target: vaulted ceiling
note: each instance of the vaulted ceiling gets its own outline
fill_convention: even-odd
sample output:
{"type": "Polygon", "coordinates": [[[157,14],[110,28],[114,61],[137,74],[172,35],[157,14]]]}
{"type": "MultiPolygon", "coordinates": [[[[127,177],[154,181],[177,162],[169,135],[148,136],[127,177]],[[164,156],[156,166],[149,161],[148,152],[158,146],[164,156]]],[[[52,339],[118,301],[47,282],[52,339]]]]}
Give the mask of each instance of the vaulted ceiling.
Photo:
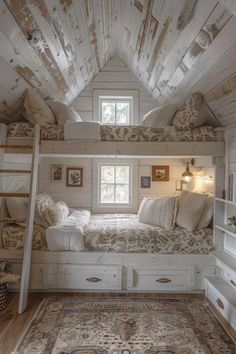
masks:
{"type": "Polygon", "coordinates": [[[188,93],[198,90],[203,92],[211,108],[216,112],[229,101],[231,114],[236,106],[235,92],[236,88],[236,20],[235,15],[235,0],[82,0],[0,0],[0,117],[7,118],[13,116],[20,104],[24,90],[28,87],[34,87],[45,97],[52,97],[67,102],[73,101],[114,54],[124,60],[132,71],[151,93],[158,103],[182,100],[188,93]]]}

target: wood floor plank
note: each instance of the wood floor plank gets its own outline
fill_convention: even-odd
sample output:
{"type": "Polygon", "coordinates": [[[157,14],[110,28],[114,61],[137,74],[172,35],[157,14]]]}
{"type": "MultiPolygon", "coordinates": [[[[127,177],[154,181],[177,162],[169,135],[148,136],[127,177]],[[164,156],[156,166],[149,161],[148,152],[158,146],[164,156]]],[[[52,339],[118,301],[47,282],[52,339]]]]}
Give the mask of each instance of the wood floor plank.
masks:
{"type": "Polygon", "coordinates": [[[29,297],[28,306],[26,311],[22,315],[18,315],[17,310],[18,312],[18,306],[19,298],[17,294],[15,296],[9,305],[8,308],[0,313],[0,328],[2,328],[2,321],[3,323],[3,327],[5,322],[5,328],[0,335],[0,354],[10,354],[12,353],[23,334],[38,308],[42,300],[45,296],[45,294],[39,293],[32,293],[29,297]]]}

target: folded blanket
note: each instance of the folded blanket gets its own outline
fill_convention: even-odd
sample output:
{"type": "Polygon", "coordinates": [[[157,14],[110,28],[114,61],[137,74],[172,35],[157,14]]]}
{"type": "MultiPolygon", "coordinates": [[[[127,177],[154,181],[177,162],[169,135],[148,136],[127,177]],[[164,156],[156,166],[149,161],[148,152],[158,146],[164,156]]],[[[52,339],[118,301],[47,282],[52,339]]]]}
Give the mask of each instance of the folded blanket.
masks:
{"type": "Polygon", "coordinates": [[[80,251],[84,250],[84,236],[83,238],[84,233],[83,231],[85,226],[89,223],[90,217],[90,211],[86,210],[72,210],[71,214],[62,222],[54,226],[47,228],[46,233],[47,244],[49,250],[59,250],[76,251],[80,251]]]}

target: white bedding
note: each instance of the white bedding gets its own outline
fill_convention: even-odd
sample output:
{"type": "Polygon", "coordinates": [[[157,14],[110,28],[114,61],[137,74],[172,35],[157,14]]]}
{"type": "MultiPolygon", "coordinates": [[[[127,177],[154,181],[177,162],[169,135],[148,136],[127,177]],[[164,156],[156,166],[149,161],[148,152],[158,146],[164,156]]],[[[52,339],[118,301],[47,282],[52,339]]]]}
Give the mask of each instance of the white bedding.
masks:
{"type": "Polygon", "coordinates": [[[91,213],[87,210],[72,210],[71,214],[62,222],[54,226],[47,228],[46,233],[46,237],[48,249],[54,251],[84,251],[84,244],[83,229],[89,223],[91,213]]]}
{"type": "Polygon", "coordinates": [[[64,126],[64,137],[66,141],[81,140],[85,140],[100,141],[100,128],[101,124],[98,122],[77,122],[67,121],[65,125],[64,126]]]}

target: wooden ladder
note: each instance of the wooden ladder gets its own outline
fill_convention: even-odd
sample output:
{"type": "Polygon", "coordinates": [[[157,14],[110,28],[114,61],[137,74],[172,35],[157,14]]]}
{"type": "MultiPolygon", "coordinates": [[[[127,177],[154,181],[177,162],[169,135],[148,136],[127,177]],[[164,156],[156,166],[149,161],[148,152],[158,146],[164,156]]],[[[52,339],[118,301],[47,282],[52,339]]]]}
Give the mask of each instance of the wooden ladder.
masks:
{"type": "MultiPolygon", "coordinates": [[[[0,148],[12,150],[22,149],[31,150],[32,155],[31,170],[7,169],[0,169],[0,173],[7,174],[5,173],[14,174],[31,174],[30,179],[30,188],[29,193],[13,192],[0,192],[0,197],[20,197],[29,198],[27,218],[26,223],[26,227],[24,243],[24,250],[21,280],[20,295],[18,311],[19,315],[23,313],[27,306],[28,293],[31,261],[32,245],[33,230],[34,224],[35,204],[37,189],[38,168],[39,158],[40,127],[36,124],[34,131],[34,137],[33,146],[29,145],[22,145],[0,144],[0,148]]],[[[13,220],[7,218],[2,220],[11,222],[13,220]]]]}

